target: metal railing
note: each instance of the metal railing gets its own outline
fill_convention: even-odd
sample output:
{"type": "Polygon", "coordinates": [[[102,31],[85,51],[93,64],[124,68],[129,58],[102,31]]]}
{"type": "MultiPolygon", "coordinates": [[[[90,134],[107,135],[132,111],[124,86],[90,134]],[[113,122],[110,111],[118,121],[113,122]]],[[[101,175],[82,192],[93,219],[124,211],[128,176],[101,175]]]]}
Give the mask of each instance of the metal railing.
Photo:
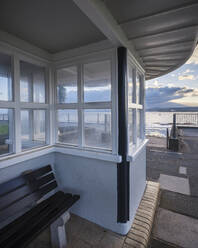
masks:
{"type": "Polygon", "coordinates": [[[198,126],[198,113],[176,113],[175,115],[174,113],[173,120],[175,119],[175,123],[178,127],[179,125],[186,126],[198,126]]]}

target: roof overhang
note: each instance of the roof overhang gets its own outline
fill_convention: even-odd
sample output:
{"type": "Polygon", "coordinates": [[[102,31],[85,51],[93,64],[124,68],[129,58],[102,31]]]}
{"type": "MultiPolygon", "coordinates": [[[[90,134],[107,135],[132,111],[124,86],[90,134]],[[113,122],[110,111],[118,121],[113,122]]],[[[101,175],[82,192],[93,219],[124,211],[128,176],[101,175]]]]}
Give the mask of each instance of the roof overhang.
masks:
{"type": "Polygon", "coordinates": [[[146,71],[146,79],[151,79],[165,74],[176,69],[184,63],[191,55],[197,43],[198,37],[198,4],[197,0],[140,0],[75,0],[71,1],[61,0],[58,1],[54,0],[22,0],[18,1],[6,0],[2,0],[0,12],[0,29],[33,44],[49,53],[55,55],[63,51],[103,41],[107,38],[115,47],[122,46],[128,48],[137,63],[141,65],[146,71]]]}
{"type": "Polygon", "coordinates": [[[196,46],[198,39],[198,4],[197,0],[190,1],[180,0],[171,1],[157,0],[148,1],[142,0],[99,0],[73,0],[78,6],[110,40],[116,44],[121,44],[128,48],[144,68],[146,72],[146,79],[150,79],[164,75],[176,69],[186,62],[193,52],[196,46]]]}

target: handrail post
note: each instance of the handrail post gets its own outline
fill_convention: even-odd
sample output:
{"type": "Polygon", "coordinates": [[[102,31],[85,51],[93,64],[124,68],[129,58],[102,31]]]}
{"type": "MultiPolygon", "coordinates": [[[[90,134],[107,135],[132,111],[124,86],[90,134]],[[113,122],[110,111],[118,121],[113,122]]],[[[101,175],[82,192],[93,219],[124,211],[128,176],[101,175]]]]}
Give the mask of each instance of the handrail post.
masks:
{"type": "Polygon", "coordinates": [[[173,114],[173,138],[176,138],[176,114],[173,114]]]}
{"type": "Polygon", "coordinates": [[[167,141],[166,139],[167,143],[166,146],[167,144],[167,149],[169,149],[169,129],[167,127],[167,141]]]}

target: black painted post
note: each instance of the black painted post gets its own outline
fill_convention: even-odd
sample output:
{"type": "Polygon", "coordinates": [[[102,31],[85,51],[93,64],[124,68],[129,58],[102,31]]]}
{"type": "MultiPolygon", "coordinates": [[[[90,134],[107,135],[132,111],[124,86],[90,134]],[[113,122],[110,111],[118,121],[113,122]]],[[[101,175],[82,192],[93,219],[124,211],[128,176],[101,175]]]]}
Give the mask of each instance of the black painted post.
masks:
{"type": "Polygon", "coordinates": [[[173,114],[173,138],[176,138],[176,114],[173,114]]]}
{"type": "Polygon", "coordinates": [[[169,129],[167,127],[167,149],[169,149],[169,129]]]}
{"type": "Polygon", "coordinates": [[[118,206],[117,221],[121,223],[126,223],[129,219],[129,162],[127,162],[127,155],[128,143],[127,130],[128,126],[127,119],[127,93],[126,89],[127,79],[127,49],[121,46],[118,50],[118,126],[119,128],[118,132],[119,136],[118,140],[119,144],[119,153],[122,157],[122,162],[117,164],[117,179],[118,201],[118,206]]]}

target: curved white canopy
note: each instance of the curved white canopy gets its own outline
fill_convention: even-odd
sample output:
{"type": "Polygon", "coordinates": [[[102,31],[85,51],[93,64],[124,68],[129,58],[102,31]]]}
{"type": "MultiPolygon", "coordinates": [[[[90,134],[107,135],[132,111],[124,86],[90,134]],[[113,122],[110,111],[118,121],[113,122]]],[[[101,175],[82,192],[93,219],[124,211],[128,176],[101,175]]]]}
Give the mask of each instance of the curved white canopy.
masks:
{"type": "Polygon", "coordinates": [[[148,79],[160,76],[169,72],[180,66],[182,64],[189,58],[193,51],[197,42],[198,36],[197,37],[198,29],[198,1],[174,0],[132,0],[106,0],[105,3],[117,21],[124,31],[127,37],[134,45],[145,66],[146,74],[146,78],[148,79]]]}
{"type": "Polygon", "coordinates": [[[124,46],[128,48],[146,71],[146,79],[155,78],[174,70],[184,63],[191,55],[197,43],[198,37],[198,0],[72,0],[22,0],[18,1],[8,0],[2,0],[0,11],[0,30],[7,32],[33,44],[51,54],[83,46],[101,41],[107,38],[116,46],[124,46]]]}
{"type": "MultiPolygon", "coordinates": [[[[114,0],[105,0],[97,1],[93,0],[96,8],[100,9],[100,12],[104,14],[102,18],[106,17],[107,25],[111,23],[110,28],[114,30],[115,37],[116,37],[127,46],[136,52],[136,57],[141,63],[145,69],[147,79],[151,79],[165,74],[181,66],[191,55],[197,43],[198,37],[198,0],[114,0]]],[[[80,4],[80,0],[74,0],[86,14],[94,20],[96,25],[101,29],[100,22],[90,14],[89,11],[80,4]]],[[[90,2],[89,0],[81,1],[82,2],[90,2]]]]}

